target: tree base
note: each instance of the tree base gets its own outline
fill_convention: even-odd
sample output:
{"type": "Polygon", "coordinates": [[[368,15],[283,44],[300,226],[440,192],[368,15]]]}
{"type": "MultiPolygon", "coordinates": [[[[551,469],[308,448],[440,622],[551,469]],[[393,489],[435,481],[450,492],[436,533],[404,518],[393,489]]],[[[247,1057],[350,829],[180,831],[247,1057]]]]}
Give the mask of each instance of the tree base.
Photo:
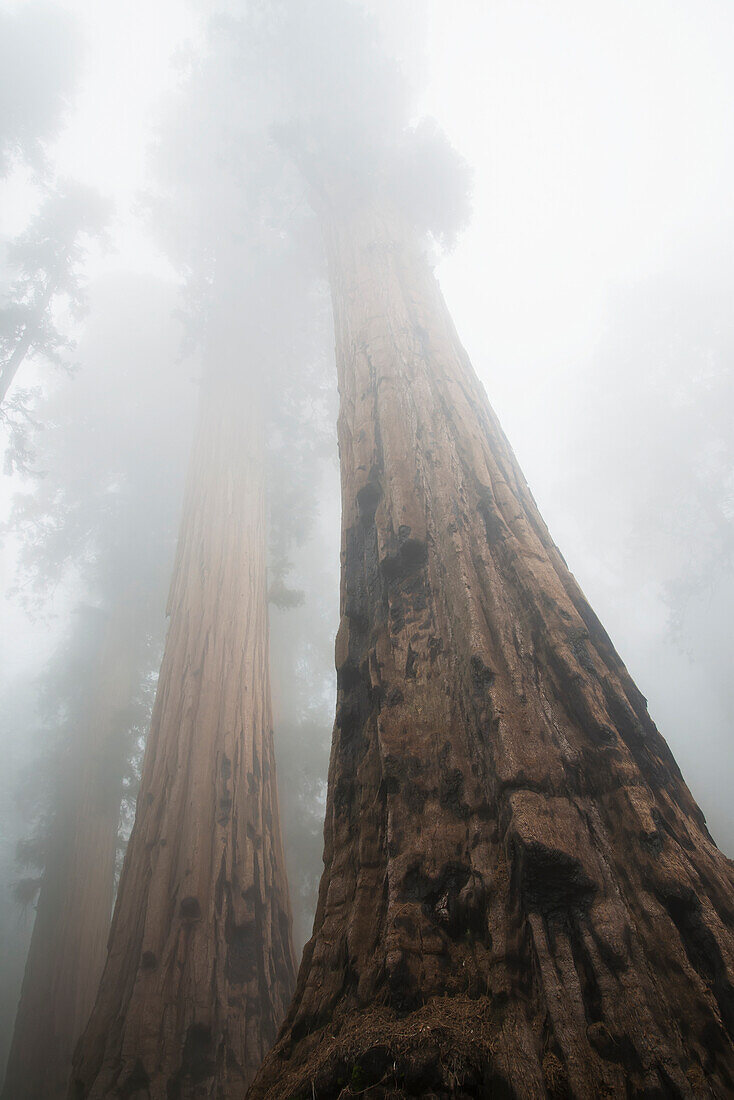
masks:
{"type": "MultiPolygon", "coordinates": [[[[253,1087],[248,1097],[272,1100],[343,1100],[356,1095],[385,1100],[420,1096],[443,1100],[490,1096],[499,1100],[508,1100],[516,1095],[493,1055],[492,1033],[498,1030],[497,1008],[491,997],[435,997],[413,1013],[401,1014],[385,1006],[351,1014],[340,1023],[335,1020],[297,1043],[297,1057],[290,1066],[291,1048],[287,1041],[276,1045],[266,1061],[270,1063],[253,1087]],[[278,1084],[268,1089],[267,1078],[276,1075],[278,1084]]],[[[546,1090],[536,1095],[562,1098],[571,1095],[561,1061],[549,1052],[542,1067],[547,1071],[546,1090]]],[[[535,1096],[533,1088],[526,1095],[535,1096]]]]}

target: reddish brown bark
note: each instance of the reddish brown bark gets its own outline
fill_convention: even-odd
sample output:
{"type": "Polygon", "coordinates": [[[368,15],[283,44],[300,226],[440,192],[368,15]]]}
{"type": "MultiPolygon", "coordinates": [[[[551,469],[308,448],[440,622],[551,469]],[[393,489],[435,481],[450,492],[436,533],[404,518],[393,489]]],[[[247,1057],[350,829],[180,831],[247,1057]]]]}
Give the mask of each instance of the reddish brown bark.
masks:
{"type": "Polygon", "coordinates": [[[256,402],[230,384],[212,381],[206,388],[190,473],[169,605],[171,618],[145,759],[134,828],[127,850],[110,936],[108,956],[96,1004],[75,1059],[70,1095],[77,1098],[130,1097],[166,1100],[194,1097],[240,1098],[276,1032],[292,990],[295,969],[291,943],[291,923],[280,832],[272,740],[266,590],[263,429],[256,402]]]}
{"type": "Polygon", "coordinates": [[[731,1095],[734,1085],[734,879],[731,863],[719,852],[640,694],[549,535],[514,457],[455,332],[436,282],[411,233],[391,215],[364,210],[327,228],[341,406],[339,422],[343,516],[341,622],[336,647],[338,702],[329,777],[324,870],[315,924],[286,1024],[249,1094],[254,1098],[406,1095],[555,1097],[731,1095]]]}
{"type": "Polygon", "coordinates": [[[134,622],[123,605],[102,621],[95,681],[89,684],[90,704],[64,756],[60,773],[55,777],[60,792],[47,847],[46,860],[2,1096],[4,1100],[49,1100],[65,1096],[74,1048],[91,1011],[104,962],[113,900],[114,876],[125,750],[126,716],[136,685],[134,622]]]}

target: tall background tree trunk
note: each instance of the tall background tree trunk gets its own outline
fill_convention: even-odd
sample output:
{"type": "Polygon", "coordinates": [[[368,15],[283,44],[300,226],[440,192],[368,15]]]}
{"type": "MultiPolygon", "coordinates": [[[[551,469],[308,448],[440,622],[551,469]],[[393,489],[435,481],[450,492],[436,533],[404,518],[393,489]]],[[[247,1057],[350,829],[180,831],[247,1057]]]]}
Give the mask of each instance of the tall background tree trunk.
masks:
{"type": "Polygon", "coordinates": [[[313,937],[305,951],[296,992],[283,1032],[251,1090],[251,1097],[333,1097],[375,1086],[370,1095],[620,1096],[726,1096],[734,1089],[734,878],[731,864],[717,848],[643,699],[548,534],[524,478],[454,330],[439,289],[410,231],[388,212],[366,210],[325,227],[336,327],[343,518],[341,620],[336,647],[338,701],[329,777],[323,875],[313,937]]]}
{"type": "Polygon", "coordinates": [[[194,1097],[240,1098],[275,1034],[291,995],[295,972],[273,757],[268,652],[262,419],[254,396],[228,379],[211,378],[205,386],[200,423],[191,465],[169,603],[170,625],[146,752],[134,826],[126,855],[110,937],[108,957],[92,1018],[77,1051],[70,1095],[79,1099],[118,1096],[167,1100],[194,1097]]]}
{"type": "Polygon", "coordinates": [[[45,865],[2,1096],[3,1100],[55,1100],[66,1095],[74,1047],[89,1017],[104,964],[112,907],[123,771],[125,767],[130,706],[137,688],[136,631],[129,604],[124,600],[109,614],[92,608],[81,611],[81,630],[93,630],[97,655],[80,690],[89,694],[90,703],[64,754],[57,780],[58,794],[46,848],[45,865]]]}

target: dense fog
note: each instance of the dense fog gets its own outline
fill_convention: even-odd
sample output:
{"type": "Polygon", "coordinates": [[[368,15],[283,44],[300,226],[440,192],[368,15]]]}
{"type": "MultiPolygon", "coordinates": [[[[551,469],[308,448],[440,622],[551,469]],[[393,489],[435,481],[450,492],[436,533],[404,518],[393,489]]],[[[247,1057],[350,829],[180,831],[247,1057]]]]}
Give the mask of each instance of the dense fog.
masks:
{"type": "Polygon", "coordinates": [[[111,5],[81,0],[3,0],[0,4],[0,278],[2,601],[0,739],[0,1065],[7,1059],[39,885],[75,779],[70,747],[89,717],[110,630],[118,622],[125,653],[112,655],[116,679],[114,785],[122,792],[117,873],[131,827],[145,741],[166,634],[166,604],[201,397],[237,376],[234,399],[261,409],[266,455],[270,668],[281,815],[298,957],[311,931],[321,860],[328,760],[335,703],[334,639],[339,619],[340,507],[331,300],[311,198],[328,171],[336,193],[373,173],[421,229],[461,339],[507,434],[550,532],[643,694],[721,850],[734,856],[731,641],[734,606],[734,323],[730,302],[734,275],[734,12],[723,0],[654,0],[644,5],[519,0],[371,3],[364,23],[344,0],[305,4],[164,0],[111,5]],[[304,146],[300,134],[316,117],[320,139],[304,146]]]}

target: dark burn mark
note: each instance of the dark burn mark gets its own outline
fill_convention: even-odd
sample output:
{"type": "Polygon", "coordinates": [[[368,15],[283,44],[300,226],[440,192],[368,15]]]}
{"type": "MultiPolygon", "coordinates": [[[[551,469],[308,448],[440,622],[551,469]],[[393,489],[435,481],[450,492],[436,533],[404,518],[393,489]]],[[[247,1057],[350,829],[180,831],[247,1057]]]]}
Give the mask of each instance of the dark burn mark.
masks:
{"type": "Polygon", "coordinates": [[[393,964],[388,973],[388,982],[389,1004],[399,1013],[408,1013],[417,1009],[423,1002],[423,998],[417,982],[413,979],[405,953],[401,955],[397,963],[393,964]]]}
{"type": "Polygon", "coordinates": [[[523,907],[529,911],[539,912],[548,920],[571,912],[586,914],[596,892],[596,886],[586,873],[578,860],[563,851],[548,847],[537,841],[524,845],[516,837],[515,846],[514,874],[518,877],[523,907]]]}
{"type": "Polygon", "coordinates": [[[393,634],[399,634],[405,627],[405,608],[403,600],[395,600],[391,603],[389,612],[390,624],[390,632],[393,634]]]}
{"type": "Polygon", "coordinates": [[[223,908],[225,893],[229,891],[229,885],[226,881],[226,853],[223,851],[219,871],[215,887],[215,908],[218,915],[221,915],[223,908]]]}
{"type": "Polygon", "coordinates": [[[381,565],[383,574],[389,585],[406,579],[426,565],[428,558],[428,552],[426,543],[420,540],[408,538],[399,545],[395,553],[387,555],[382,561],[381,565]]]}
{"type": "Polygon", "coordinates": [[[259,889],[257,884],[253,883],[246,889],[241,892],[241,897],[253,907],[259,902],[259,889]]]}
{"type": "Polygon", "coordinates": [[[155,969],[157,965],[157,959],[155,954],[151,951],[143,951],[141,958],[141,969],[145,971],[151,971],[155,969]]]}
{"type": "Polygon", "coordinates": [[[369,675],[360,675],[358,682],[347,691],[343,691],[338,705],[335,722],[340,734],[339,747],[341,753],[356,759],[364,745],[363,731],[372,709],[369,675]]]}
{"type": "Polygon", "coordinates": [[[341,667],[337,669],[337,691],[349,692],[358,687],[362,675],[358,666],[355,661],[347,659],[341,667]]]}
{"type": "Polygon", "coordinates": [[[186,1082],[196,1086],[215,1075],[216,1063],[213,1054],[211,1029],[203,1024],[191,1024],[187,1030],[180,1068],[174,1076],[170,1078],[167,1087],[167,1100],[178,1100],[189,1093],[183,1090],[186,1082]]]}
{"type": "Polygon", "coordinates": [[[640,834],[640,840],[642,844],[652,855],[657,856],[660,854],[663,848],[665,839],[665,827],[661,814],[655,806],[650,813],[656,829],[649,832],[644,832],[640,834]]]}
{"type": "Polygon", "coordinates": [[[394,776],[387,776],[382,779],[380,786],[380,793],[385,796],[392,795],[399,793],[401,786],[399,779],[394,776]]]}
{"type": "Polygon", "coordinates": [[[182,899],[180,906],[180,913],[182,918],[192,920],[200,919],[202,914],[200,904],[197,898],[193,896],[189,896],[182,899]]]}
{"type": "Polygon", "coordinates": [[[417,339],[420,344],[423,355],[428,356],[430,344],[430,339],[428,330],[419,324],[415,323],[413,326],[413,331],[417,339]]]}
{"type": "Polygon", "coordinates": [[[638,748],[645,745],[645,731],[642,725],[630,707],[617,696],[609,686],[605,692],[607,708],[612,719],[620,735],[630,748],[634,747],[638,748]]]}
{"type": "Polygon", "coordinates": [[[355,798],[355,784],[353,780],[344,777],[340,777],[334,790],[334,795],[333,802],[335,815],[338,817],[349,817],[355,798]]]}
{"type": "Polygon", "coordinates": [[[568,923],[567,932],[571,947],[574,963],[579,980],[584,1008],[587,1022],[594,1024],[600,1021],[603,1015],[601,991],[592,959],[585,941],[580,920],[573,920],[568,923]]]}
{"type": "MultiPolygon", "coordinates": [[[[513,876],[518,890],[522,908],[527,912],[538,912],[542,917],[552,951],[557,935],[565,936],[570,946],[580,988],[587,1024],[595,1024],[603,1018],[602,996],[593,961],[585,937],[593,931],[589,911],[598,888],[588,875],[579,860],[564,851],[547,846],[536,840],[524,844],[515,836],[514,843],[513,876]]],[[[612,959],[615,971],[623,969],[622,960],[612,959]]]]}
{"type": "Polygon", "coordinates": [[[611,945],[604,937],[599,934],[592,923],[589,923],[589,931],[593,939],[600,957],[602,961],[612,974],[619,975],[628,969],[632,952],[631,931],[628,925],[625,928],[623,940],[626,950],[624,951],[611,945]]]}
{"type": "Polygon", "coordinates": [[[480,875],[464,864],[457,862],[448,862],[437,876],[432,877],[422,872],[419,863],[413,864],[406,873],[401,886],[401,898],[405,901],[420,902],[423,913],[434,924],[445,931],[451,939],[457,940],[468,934],[474,935],[484,940],[488,938],[487,913],[487,890],[480,875]]]}
{"type": "Polygon", "coordinates": [[[588,726],[587,731],[590,739],[593,743],[603,747],[610,747],[617,744],[617,736],[614,730],[610,727],[601,723],[588,726]]]}
{"type": "Polygon", "coordinates": [[[402,793],[403,801],[409,811],[415,816],[420,816],[423,812],[428,796],[428,792],[412,780],[408,780],[403,784],[402,793]]]}
{"type": "Polygon", "coordinates": [[[730,1037],[734,1038],[734,990],[728,979],[726,968],[719,946],[713,933],[705,921],[700,900],[690,887],[682,885],[675,893],[671,892],[661,895],[661,900],[679,933],[686,955],[691,965],[710,988],[717,1003],[723,1024],[730,1037]]]}
{"type": "Polygon", "coordinates": [[[346,531],[347,549],[345,564],[345,615],[350,619],[349,650],[346,659],[337,671],[338,702],[336,718],[336,725],[339,732],[339,750],[345,758],[345,767],[353,775],[366,746],[363,731],[379,699],[373,690],[369,667],[369,626],[375,607],[384,605],[381,596],[383,584],[379,571],[377,556],[377,534],[373,523],[367,523],[366,519],[377,499],[373,486],[367,485],[361,492],[363,522],[346,531]]]}
{"type": "Polygon", "coordinates": [[[580,666],[587,672],[591,674],[595,674],[595,667],[587,644],[589,637],[587,630],[574,629],[569,632],[568,637],[569,644],[574,657],[580,666]]]}
{"type": "Polygon", "coordinates": [[[256,975],[258,962],[257,955],[257,928],[254,920],[241,924],[236,924],[228,919],[225,932],[225,938],[227,943],[226,966],[226,976],[229,983],[236,985],[242,985],[248,982],[256,975]]]}
{"type": "Polygon", "coordinates": [[[138,1058],[131,1072],[119,1088],[119,1096],[124,1100],[130,1100],[130,1098],[135,1097],[142,1093],[148,1093],[150,1083],[150,1079],[144,1067],[140,1058],[138,1058]]]}
{"type": "Polygon", "coordinates": [[[221,780],[220,795],[218,803],[217,823],[221,826],[226,826],[229,820],[233,804],[232,794],[229,788],[232,769],[231,763],[226,754],[222,754],[220,766],[221,780]]]}
{"type": "Polygon", "coordinates": [[[189,1076],[195,1084],[213,1075],[215,1067],[211,1052],[212,1037],[210,1028],[202,1024],[192,1024],[187,1030],[182,1061],[182,1070],[185,1076],[189,1076]]]}
{"type": "Polygon", "coordinates": [[[390,633],[396,634],[404,630],[408,621],[415,621],[417,616],[428,608],[430,595],[424,571],[422,571],[389,585],[389,609],[390,633]]]}
{"type": "Polygon", "coordinates": [[[409,916],[403,914],[397,916],[394,920],[394,926],[399,929],[404,930],[410,939],[415,939],[418,934],[418,928],[414,920],[409,916]]]}
{"type": "Polygon", "coordinates": [[[385,757],[384,764],[386,774],[394,774],[401,778],[408,777],[413,779],[419,776],[424,770],[424,763],[419,757],[409,754],[402,755],[398,756],[390,754],[385,757]]]}
{"type": "MultiPolygon", "coordinates": [[[[357,640],[357,646],[364,645],[375,608],[383,605],[383,581],[379,567],[376,526],[361,522],[345,530],[345,553],[344,576],[346,598],[344,612],[356,632],[365,636],[357,640]]],[[[351,655],[359,664],[360,656],[354,651],[351,655]]]]}
{"type": "MultiPolygon", "coordinates": [[[[617,1063],[625,1068],[627,1072],[644,1073],[644,1068],[637,1050],[629,1034],[622,1032],[613,1035],[601,1021],[591,1024],[587,1029],[587,1036],[591,1045],[601,1057],[607,1061],[617,1063]]],[[[664,1095],[674,1096],[674,1093],[664,1095]]]]}
{"type": "Polygon", "coordinates": [[[488,1087],[487,1095],[493,1098],[491,1100],[517,1100],[517,1095],[508,1081],[501,1073],[495,1071],[490,1073],[487,1081],[488,1087]]]}
{"type": "Polygon", "coordinates": [[[405,670],[405,675],[406,679],[416,678],[417,672],[416,673],[417,655],[409,643],[406,659],[405,670]]]}
{"type": "Polygon", "coordinates": [[[494,672],[484,662],[480,656],[475,655],[470,659],[471,674],[473,686],[478,692],[490,687],[494,679],[494,672]]]}
{"type": "Polygon", "coordinates": [[[456,817],[462,819],[468,819],[470,815],[469,807],[463,799],[464,789],[464,776],[460,769],[456,768],[442,772],[439,787],[439,801],[442,807],[456,817]]]}
{"type": "Polygon", "coordinates": [[[370,481],[358,491],[356,497],[358,519],[364,526],[368,526],[374,523],[376,510],[381,496],[381,489],[374,481],[370,481]]]}
{"type": "Polygon", "coordinates": [[[493,494],[490,488],[482,486],[479,489],[480,498],[477,505],[477,509],[483,521],[488,543],[492,547],[506,538],[507,527],[495,503],[493,494]]]}
{"type": "Polygon", "coordinates": [[[418,786],[415,780],[422,770],[421,763],[417,758],[409,755],[402,757],[387,755],[383,762],[383,775],[382,788],[385,793],[396,793],[399,789],[402,793],[402,802],[414,813],[421,814],[428,794],[418,786]]]}
{"type": "Polygon", "coordinates": [[[278,910],[278,925],[281,941],[281,955],[286,952],[290,943],[291,931],[291,921],[288,914],[280,907],[278,910]]]}
{"type": "MultiPolygon", "coordinates": [[[[636,689],[630,689],[630,699],[620,695],[609,678],[601,682],[608,713],[619,735],[626,744],[643,775],[654,790],[659,791],[665,789],[671,790],[675,800],[677,789],[677,780],[682,780],[680,771],[667,744],[656,729],[645,709],[644,699],[636,689]]],[[[705,819],[698,808],[694,814],[694,820],[705,830],[705,819]]]]}

